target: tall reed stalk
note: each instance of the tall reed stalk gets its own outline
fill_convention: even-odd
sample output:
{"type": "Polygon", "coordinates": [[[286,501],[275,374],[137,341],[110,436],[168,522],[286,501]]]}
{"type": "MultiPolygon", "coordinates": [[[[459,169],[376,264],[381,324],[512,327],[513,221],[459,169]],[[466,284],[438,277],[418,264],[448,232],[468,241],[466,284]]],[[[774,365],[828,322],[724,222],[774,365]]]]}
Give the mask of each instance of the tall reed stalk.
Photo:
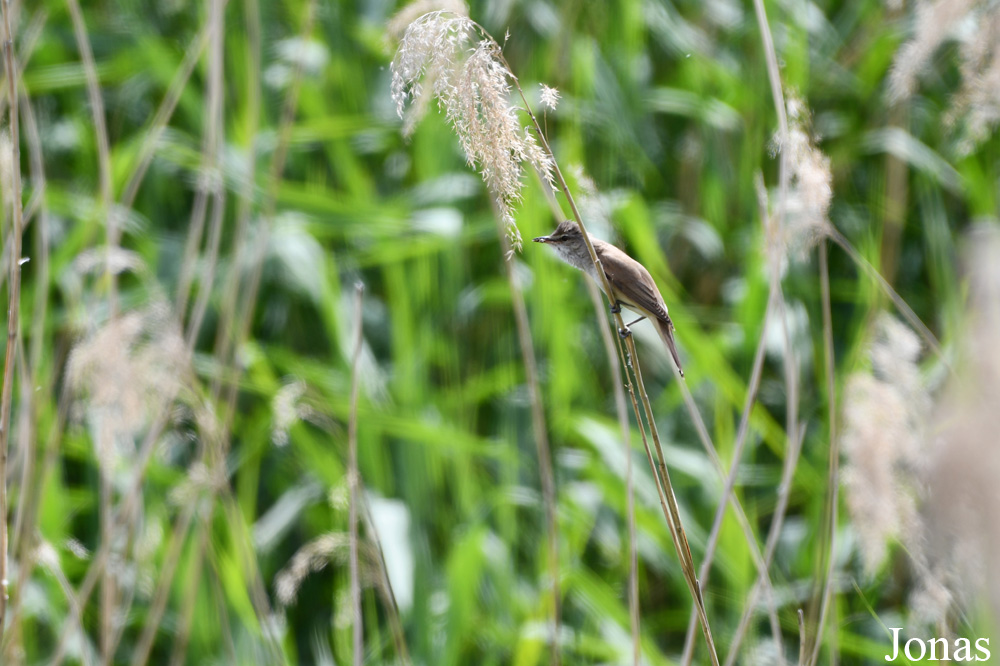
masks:
{"type": "Polygon", "coordinates": [[[20,135],[18,119],[18,70],[14,54],[9,1],[4,1],[3,6],[3,47],[10,121],[11,179],[12,198],[8,292],[8,319],[2,389],[0,393],[0,640],[2,642],[6,618],[8,595],[8,517],[7,466],[13,395],[13,384],[19,329],[21,274],[21,253],[23,222],[20,163],[20,135]]]}

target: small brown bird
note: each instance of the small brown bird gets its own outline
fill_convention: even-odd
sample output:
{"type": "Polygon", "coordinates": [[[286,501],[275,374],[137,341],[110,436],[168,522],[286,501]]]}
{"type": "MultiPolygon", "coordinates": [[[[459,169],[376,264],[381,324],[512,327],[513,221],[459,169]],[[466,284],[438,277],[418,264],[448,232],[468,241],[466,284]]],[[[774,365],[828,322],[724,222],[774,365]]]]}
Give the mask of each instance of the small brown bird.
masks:
{"type": "MultiPolygon", "coordinates": [[[[613,293],[608,295],[614,312],[620,312],[621,305],[642,316],[628,325],[634,324],[645,318],[650,318],[671,354],[680,374],[684,376],[673,334],[673,325],[662,297],[649,272],[641,264],[613,245],[592,237],[591,240],[613,293]]],[[[563,261],[585,272],[603,287],[603,282],[596,274],[595,267],[578,224],[570,219],[561,223],[549,236],[534,237],[534,241],[551,245],[563,261]]],[[[626,338],[630,332],[627,326],[619,333],[626,338]]]]}

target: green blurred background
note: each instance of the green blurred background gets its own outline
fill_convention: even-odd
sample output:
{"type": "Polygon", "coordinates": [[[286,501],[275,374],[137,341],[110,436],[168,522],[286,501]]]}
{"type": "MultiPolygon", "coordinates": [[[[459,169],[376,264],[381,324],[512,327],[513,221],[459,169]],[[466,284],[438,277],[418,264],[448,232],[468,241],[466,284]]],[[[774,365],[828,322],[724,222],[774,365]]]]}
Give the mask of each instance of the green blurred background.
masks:
{"type": "MultiPolygon", "coordinates": [[[[9,460],[11,593],[3,663],[48,663],[60,652],[72,663],[347,663],[351,656],[346,479],[354,283],[365,282],[358,429],[359,468],[371,521],[362,521],[363,547],[377,528],[410,657],[417,664],[549,664],[546,532],[529,399],[501,246],[487,193],[442,115],[433,110],[406,141],[388,89],[394,43],[384,28],[399,6],[384,1],[88,0],[80,8],[95,66],[85,67],[70,2],[11,2],[21,78],[21,150],[26,210],[21,327],[9,460]],[[103,112],[109,151],[103,159],[94,111],[103,112]],[[177,101],[161,132],[155,116],[174,92],[177,101]],[[94,108],[89,68],[104,108],[94,108]],[[104,261],[119,270],[113,288],[104,261]]],[[[753,4],[731,0],[520,1],[471,2],[470,16],[505,42],[504,54],[535,104],[539,82],[559,89],[562,103],[543,119],[558,162],[568,174],[587,174],[596,193],[569,176],[591,231],[625,248],[654,274],[674,318],[689,386],[728,467],[758,339],[770,340],[736,492],[762,541],[772,518],[785,454],[786,362],[778,328],[761,331],[769,279],[754,174],[776,188],[778,162],[770,148],[777,123],[753,4]]],[[[962,80],[954,42],[936,50],[913,98],[892,106],[885,85],[896,52],[910,35],[916,9],[877,0],[768,2],[783,82],[812,111],[812,129],[833,170],[831,221],[887,279],[945,345],[955,336],[964,299],[958,268],[960,237],[974,218],[996,218],[1000,144],[992,135],[962,155],[959,132],[943,122],[962,80]]],[[[555,468],[562,605],[561,655],[566,664],[630,663],[625,464],[614,409],[614,383],[583,277],[528,242],[512,262],[524,287],[555,468]]],[[[772,575],[788,656],[798,655],[798,608],[807,608],[820,568],[829,443],[819,275],[814,252],[787,264],[783,284],[800,381],[804,442],[772,575]]],[[[886,629],[909,619],[907,554],[897,547],[875,574],[865,572],[847,515],[839,527],[835,593],[820,663],[882,663],[891,643],[886,629]]],[[[643,657],[648,664],[676,663],[691,606],[637,433],[633,433],[643,657]]],[[[700,559],[723,485],[700,446],[664,350],[647,323],[636,326],[643,369],[696,562],[700,559]]],[[[869,324],[888,300],[845,253],[831,245],[830,269],[837,388],[865,364],[869,324]]],[[[756,574],[742,531],[729,515],[704,599],[724,653],[756,574]]],[[[368,546],[361,556],[366,663],[399,661],[379,561],[368,546]]],[[[526,240],[556,225],[537,179],[528,177],[516,222],[526,240]]],[[[738,663],[776,663],[758,640],[770,632],[758,613],[738,663]]],[[[925,353],[928,382],[941,373],[940,359],[925,353]]],[[[4,216],[5,267],[12,226],[4,216]]],[[[958,634],[983,626],[966,616],[958,634]]]]}

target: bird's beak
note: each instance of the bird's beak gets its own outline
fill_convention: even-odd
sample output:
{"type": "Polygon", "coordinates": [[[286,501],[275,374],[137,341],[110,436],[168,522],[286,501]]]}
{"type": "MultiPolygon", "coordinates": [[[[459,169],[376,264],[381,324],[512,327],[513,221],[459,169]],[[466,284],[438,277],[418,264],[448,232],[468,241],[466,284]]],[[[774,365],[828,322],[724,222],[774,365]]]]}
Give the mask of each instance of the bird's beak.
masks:
{"type": "Polygon", "coordinates": [[[534,242],[547,243],[551,241],[551,237],[549,236],[540,236],[542,237],[537,237],[533,239],[534,242]]]}

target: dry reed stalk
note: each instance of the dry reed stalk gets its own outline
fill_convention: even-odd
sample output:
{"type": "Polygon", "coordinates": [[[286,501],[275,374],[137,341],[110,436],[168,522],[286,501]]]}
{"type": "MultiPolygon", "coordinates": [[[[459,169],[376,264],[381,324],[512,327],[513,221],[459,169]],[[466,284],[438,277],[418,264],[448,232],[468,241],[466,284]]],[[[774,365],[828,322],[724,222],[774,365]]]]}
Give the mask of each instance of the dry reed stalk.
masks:
{"type": "Polygon", "coordinates": [[[165,555],[163,564],[158,571],[159,580],[146,616],[142,633],[134,649],[131,662],[132,666],[140,666],[147,663],[167,604],[175,572],[181,558],[183,547],[187,540],[187,536],[199,505],[198,501],[186,502],[180,515],[170,531],[170,544],[165,555]]]}
{"type": "MultiPolygon", "coordinates": [[[[19,36],[19,48],[15,55],[15,69],[20,87],[24,89],[23,74],[33,54],[39,38],[47,21],[48,15],[46,9],[39,9],[28,24],[21,32],[19,36]]],[[[9,100],[6,94],[0,97],[0,116],[6,113],[9,100]]],[[[27,206],[24,212],[25,228],[29,218],[27,206]]],[[[14,20],[18,19],[15,13],[14,20]]],[[[26,95],[26,90],[21,93],[26,95]]]]}
{"type": "MultiPolygon", "coordinates": [[[[215,345],[215,356],[228,362],[239,298],[240,276],[239,268],[243,263],[249,250],[247,237],[255,196],[257,160],[256,140],[251,138],[248,148],[248,176],[244,181],[238,195],[235,230],[232,244],[233,250],[232,268],[229,272],[223,291],[215,345]]],[[[247,42],[248,75],[246,80],[248,116],[247,132],[250,137],[256,137],[259,131],[261,98],[259,77],[255,74],[261,70],[261,26],[258,0],[244,0],[247,42]]],[[[218,399],[222,390],[222,377],[218,376],[213,379],[210,392],[214,402],[218,399]]],[[[293,87],[298,84],[293,78],[293,87]]]]}
{"type": "MultiPolygon", "coordinates": [[[[221,240],[226,190],[222,172],[223,149],[225,144],[224,129],[224,86],[223,82],[225,31],[224,16],[225,0],[213,0],[210,7],[209,31],[213,36],[210,42],[208,65],[209,72],[207,84],[206,130],[203,155],[206,160],[199,178],[199,197],[208,188],[212,194],[212,214],[209,228],[207,257],[204,261],[203,273],[200,277],[198,295],[188,325],[186,337],[188,350],[193,350],[211,295],[221,240]]],[[[178,307],[178,317],[184,317],[184,307],[178,307]]],[[[187,292],[182,292],[182,296],[186,302],[187,292]]]]}
{"type": "MultiPolygon", "coordinates": [[[[642,401],[647,423],[657,456],[656,465],[653,469],[654,475],[658,470],[663,489],[662,495],[666,498],[665,516],[667,520],[685,579],[692,597],[713,666],[718,666],[719,661],[705,607],[700,583],[681,518],[663,452],[651,406],[644,384],[633,337],[629,335],[625,340],[630,359],[634,361],[630,366],[636,382],[636,388],[642,401]]],[[[673,368],[678,381],[683,381],[675,364],[673,368]]]]}
{"type": "MultiPolygon", "coordinates": [[[[78,0],[67,0],[67,6],[72,20],[76,42],[81,56],[94,125],[98,156],[99,197],[99,214],[103,219],[106,229],[106,247],[105,278],[108,284],[111,318],[116,317],[118,309],[117,277],[111,263],[112,249],[117,247],[120,239],[116,213],[111,208],[112,194],[110,151],[102,94],[86,25],[78,0]]],[[[101,651],[104,662],[108,663],[113,659],[110,653],[113,634],[113,617],[117,594],[114,578],[105,572],[101,579],[101,651]]],[[[99,500],[101,540],[110,542],[112,538],[112,489],[108,471],[101,465],[99,500]]],[[[109,440],[99,443],[100,448],[109,450],[112,444],[109,440]]]]}
{"type": "Polygon", "coordinates": [[[798,666],[805,666],[806,632],[804,613],[800,607],[797,611],[797,617],[799,633],[800,649],[799,651],[798,666]]]}
{"type": "MultiPolygon", "coordinates": [[[[760,337],[754,357],[748,388],[733,450],[731,467],[725,481],[722,497],[716,511],[710,531],[699,575],[703,582],[707,581],[718,543],[728,498],[736,499],[734,492],[740,463],[749,431],[749,421],[761,380],[765,353],[765,332],[774,309],[775,293],[772,288],[765,309],[760,337]]],[[[693,638],[695,619],[693,614],[689,621],[685,646],[681,661],[685,665],[690,664],[693,656],[693,638]]],[[[780,643],[780,626],[776,626],[776,615],[772,613],[774,620],[772,630],[775,634],[775,640],[780,643]]],[[[764,558],[763,565],[757,569],[766,574],[768,562],[764,558]]]]}
{"type": "Polygon", "coordinates": [[[3,7],[4,55],[10,118],[11,184],[12,204],[11,217],[12,223],[10,268],[8,288],[8,321],[2,389],[0,393],[0,641],[2,641],[5,624],[8,598],[8,535],[7,463],[13,394],[13,378],[19,327],[21,272],[21,237],[23,226],[23,216],[21,182],[17,91],[18,87],[17,66],[14,54],[9,3],[5,2],[3,7]]]}
{"type": "MultiPolygon", "coordinates": [[[[194,550],[193,569],[182,602],[178,617],[182,619],[174,637],[169,666],[184,666],[193,621],[196,614],[195,608],[200,590],[206,552],[209,541],[210,528],[206,514],[200,513],[197,544],[194,550]]],[[[228,619],[228,610],[224,604],[218,604],[217,609],[220,628],[227,648],[234,645],[228,619]]],[[[217,574],[210,582],[213,592],[217,591],[219,583],[217,574]]],[[[230,663],[236,663],[234,647],[229,653],[231,657],[230,663]]]]}
{"type": "Polygon", "coordinates": [[[348,427],[348,441],[349,449],[347,475],[349,494],[349,562],[350,590],[352,613],[352,662],[354,666],[362,666],[364,653],[363,636],[363,623],[358,556],[358,511],[360,475],[357,455],[357,433],[358,423],[357,414],[359,394],[359,364],[363,340],[363,303],[364,285],[359,281],[355,286],[355,295],[353,345],[351,365],[350,413],[348,427]]]}
{"type": "Polygon", "coordinates": [[[99,79],[86,25],[78,0],[65,0],[73,23],[75,39],[80,53],[94,125],[98,156],[98,167],[100,200],[99,215],[104,216],[107,252],[106,265],[106,277],[109,287],[110,312],[113,317],[117,312],[117,279],[111,263],[112,249],[117,247],[120,241],[121,231],[118,226],[117,214],[112,210],[112,190],[110,150],[104,108],[99,79]]]}
{"type": "MultiPolygon", "coordinates": [[[[786,427],[789,434],[785,468],[789,483],[798,459],[794,425],[797,418],[797,373],[791,351],[777,262],[772,259],[768,299],[763,318],[761,335],[755,354],[747,396],[737,435],[732,462],[722,496],[734,499],[735,480],[749,428],[749,420],[760,382],[764,358],[765,333],[774,312],[780,313],[786,362],[786,382],[789,387],[789,396],[786,427]]],[[[784,508],[788,504],[781,501],[782,490],[787,488],[784,482],[779,488],[779,500],[763,556],[757,551],[758,578],[748,597],[736,636],[731,644],[726,663],[732,663],[756,603],[758,593],[764,591],[768,603],[771,628],[779,656],[783,660],[780,625],[774,603],[774,596],[768,573],[777,539],[784,519],[784,508]]],[[[758,173],[755,180],[761,222],[766,236],[773,240],[780,237],[768,210],[767,196],[762,176],[758,173]]],[[[701,574],[707,579],[710,564],[714,557],[725,501],[722,501],[714,519],[701,574]]],[[[689,620],[688,635],[682,663],[689,664],[691,656],[690,645],[692,634],[692,624],[689,620]]],[[[771,253],[776,252],[776,246],[768,248],[771,253]]],[[[700,432],[705,429],[703,423],[700,432]]]]}
{"type": "MultiPolygon", "coordinates": [[[[829,457],[827,487],[827,514],[825,520],[828,529],[827,560],[821,602],[817,636],[809,664],[816,664],[818,657],[819,648],[832,593],[833,573],[835,562],[839,496],[839,442],[836,430],[836,402],[834,368],[834,357],[828,261],[826,242],[820,242],[819,255],[823,324],[824,366],[826,377],[828,400],[829,457]]],[[[834,655],[833,662],[838,661],[834,655]]]]}
{"type": "MultiPolygon", "coordinates": [[[[377,558],[378,587],[383,597],[383,601],[389,621],[391,631],[396,650],[397,657],[401,659],[404,665],[411,666],[412,662],[401,623],[398,604],[395,595],[389,576],[383,550],[367,502],[362,501],[363,516],[367,533],[371,542],[377,558]]],[[[363,501],[364,495],[362,487],[360,495],[363,501]]]]}
{"type": "Polygon", "coordinates": [[[44,200],[47,187],[40,135],[30,99],[25,89],[22,93],[20,107],[24,122],[25,137],[29,152],[29,171],[34,192],[32,197],[38,199],[38,219],[35,227],[37,248],[34,264],[37,268],[37,283],[43,287],[36,290],[34,305],[32,309],[31,342],[28,365],[30,378],[22,388],[22,409],[25,415],[24,434],[26,445],[32,448],[26,454],[20,487],[20,498],[16,516],[12,551],[18,552],[23,536],[25,507],[29,503],[23,500],[30,492],[34,475],[35,445],[39,415],[39,403],[33,400],[31,387],[38,386],[41,358],[44,347],[44,330],[45,318],[48,311],[49,251],[48,207],[44,200]]]}
{"type": "MultiPolygon", "coordinates": [[[[49,253],[48,207],[45,203],[46,182],[40,135],[27,90],[22,90],[20,108],[24,121],[25,138],[29,153],[29,171],[34,192],[33,197],[38,199],[38,217],[35,228],[37,250],[35,254],[36,280],[41,287],[35,290],[35,301],[32,309],[31,348],[26,366],[27,377],[22,380],[21,389],[19,425],[23,460],[18,502],[10,551],[19,563],[17,580],[11,595],[10,608],[11,612],[10,631],[1,657],[9,658],[9,650],[21,645],[20,626],[20,613],[24,587],[29,579],[33,559],[35,520],[42,479],[36,476],[37,458],[39,454],[37,443],[42,401],[35,400],[32,388],[40,385],[39,373],[44,342],[44,330],[45,318],[48,311],[49,253]]],[[[40,30],[42,21],[36,18],[40,30]]]]}

